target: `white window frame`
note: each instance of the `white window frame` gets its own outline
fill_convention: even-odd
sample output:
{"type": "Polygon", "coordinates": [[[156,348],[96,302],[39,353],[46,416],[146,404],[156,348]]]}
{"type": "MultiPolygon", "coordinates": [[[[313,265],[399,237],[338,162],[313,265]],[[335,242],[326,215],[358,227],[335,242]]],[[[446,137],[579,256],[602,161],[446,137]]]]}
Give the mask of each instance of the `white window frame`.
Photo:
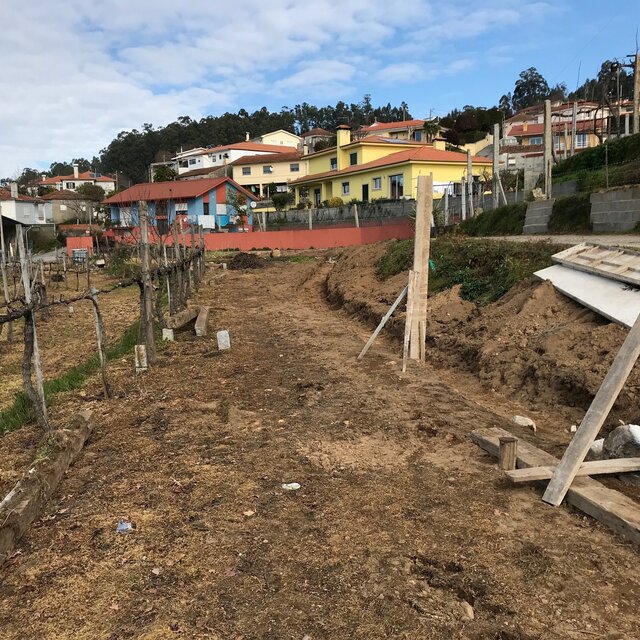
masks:
{"type": "Polygon", "coordinates": [[[268,175],[273,174],[273,167],[270,165],[264,165],[263,168],[263,174],[268,175]]]}
{"type": "Polygon", "coordinates": [[[299,172],[299,163],[291,163],[290,166],[290,172],[299,172]]]}
{"type": "Polygon", "coordinates": [[[389,176],[389,194],[390,198],[394,199],[398,199],[404,196],[404,174],[394,174],[389,176]],[[394,189],[393,180],[395,178],[400,178],[399,184],[402,188],[402,194],[394,193],[394,189]]]}
{"type": "Polygon", "coordinates": [[[243,176],[247,176],[251,175],[251,167],[242,167],[242,174],[243,176]]]}
{"type": "Polygon", "coordinates": [[[347,182],[342,182],[342,186],[341,184],[342,190],[342,195],[350,195],[350,184],[347,180],[347,182]]]}
{"type": "Polygon", "coordinates": [[[334,158],[330,158],[330,170],[337,170],[337,157],[332,157],[334,158]]]}
{"type": "Polygon", "coordinates": [[[575,148],[579,149],[580,148],[587,148],[588,146],[588,134],[586,133],[577,133],[576,136],[576,141],[575,148]]]}
{"type": "Polygon", "coordinates": [[[374,177],[372,180],[372,191],[382,190],[382,178],[380,177],[374,177]]]}
{"type": "Polygon", "coordinates": [[[529,140],[529,144],[532,145],[541,145],[545,142],[542,136],[532,136],[529,140]]]}

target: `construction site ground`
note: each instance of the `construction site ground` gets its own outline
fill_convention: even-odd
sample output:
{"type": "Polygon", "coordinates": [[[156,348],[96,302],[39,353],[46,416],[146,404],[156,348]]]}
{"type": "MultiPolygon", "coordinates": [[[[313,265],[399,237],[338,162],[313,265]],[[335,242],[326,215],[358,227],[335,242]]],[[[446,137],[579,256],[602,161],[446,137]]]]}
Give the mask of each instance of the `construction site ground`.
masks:
{"type": "MultiPolygon", "coordinates": [[[[499,425],[557,455],[570,440],[570,422],[578,420],[625,333],[537,284],[526,283],[483,312],[448,291],[432,302],[426,365],[412,363],[402,375],[397,333],[402,314],[361,362],[355,359],[380,315],[404,285],[402,273],[384,284],[374,280],[374,264],[383,247],[349,250],[333,265],[324,253],[300,262],[269,261],[265,268],[222,272],[211,268],[192,303],[211,305],[209,337],[196,338],[191,327],[176,333],[176,342],[163,344],[157,364],[141,376],[133,374],[133,354],[110,365],[116,396],[106,402],[94,399],[101,386],[95,375],[84,390],[57,399],[49,413],[58,426],[77,409],[92,408],[97,425],[94,435],[12,557],[0,571],[0,636],[4,639],[161,640],[177,638],[235,640],[432,639],[436,640],[631,639],[639,637],[637,549],[593,520],[568,507],[551,508],[540,501],[540,486],[513,487],[504,480],[492,459],[469,441],[470,430],[499,425]],[[514,413],[535,417],[538,434],[510,423],[514,413]],[[230,331],[232,350],[218,352],[214,333],[220,328],[230,331]],[[557,364],[557,377],[544,375],[563,348],[573,354],[557,364]],[[134,523],[131,533],[115,532],[121,518],[134,523]],[[587,367],[590,375],[574,382],[570,371],[587,367]],[[505,327],[524,312],[530,323],[505,327]],[[582,351],[566,335],[576,328],[582,351]],[[284,483],[300,483],[298,490],[284,490],[284,483]]],[[[32,425],[0,438],[0,467],[12,470],[2,478],[5,490],[19,475],[15,457],[21,456],[24,471],[41,435],[32,425]]],[[[611,418],[631,419],[637,408],[635,379],[611,418]]],[[[118,317],[135,319],[135,304],[128,300],[118,317]]],[[[79,339],[92,341],[88,330],[79,339]]]]}

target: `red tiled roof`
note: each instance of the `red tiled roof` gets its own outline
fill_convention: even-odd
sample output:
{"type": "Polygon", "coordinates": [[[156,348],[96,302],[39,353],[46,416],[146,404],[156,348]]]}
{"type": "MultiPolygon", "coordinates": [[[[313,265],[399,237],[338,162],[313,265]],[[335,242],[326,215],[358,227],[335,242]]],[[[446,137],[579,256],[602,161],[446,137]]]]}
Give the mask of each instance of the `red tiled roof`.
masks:
{"type": "Polygon", "coordinates": [[[42,196],[42,199],[47,201],[60,200],[82,200],[84,196],[74,191],[62,189],[63,190],[55,190],[42,196]]]}
{"type": "Polygon", "coordinates": [[[72,180],[83,181],[110,182],[115,182],[114,178],[108,176],[96,174],[95,172],[88,171],[79,173],[77,179],[73,174],[62,176],[58,176],[48,177],[38,182],[39,185],[51,185],[56,184],[65,180],[74,181],[72,180]]]}
{"type": "MultiPolygon", "coordinates": [[[[539,136],[544,134],[544,124],[528,124],[525,132],[524,125],[514,125],[510,130],[508,136],[518,137],[539,136]]],[[[576,123],[576,132],[593,132],[594,121],[590,119],[588,120],[578,120],[576,123]]],[[[554,122],[551,127],[555,133],[564,133],[565,122],[554,122]]],[[[596,119],[596,126],[601,129],[605,124],[605,119],[596,119]]],[[[571,123],[567,121],[569,133],[571,132],[571,123]]]]}
{"type": "Polygon", "coordinates": [[[252,155],[244,156],[230,163],[231,166],[235,166],[251,164],[259,164],[267,162],[269,163],[288,162],[300,160],[301,154],[297,151],[291,152],[278,154],[264,155],[252,155]]]}
{"type": "Polygon", "coordinates": [[[36,203],[41,202],[41,199],[29,196],[18,194],[15,198],[11,196],[11,192],[10,189],[0,189],[0,200],[4,201],[11,200],[15,200],[23,202],[31,202],[36,203]]]}
{"type": "MultiPolygon", "coordinates": [[[[462,164],[467,162],[467,154],[436,149],[429,145],[422,145],[417,148],[407,149],[364,164],[351,166],[339,171],[330,171],[306,176],[295,180],[291,184],[313,181],[327,177],[339,176],[391,165],[413,162],[447,163],[454,162],[462,164]]],[[[493,160],[473,155],[472,160],[475,164],[491,165],[493,160]]]]}
{"type": "Polygon", "coordinates": [[[177,179],[180,180],[184,178],[188,178],[196,176],[203,176],[216,177],[215,174],[225,168],[222,166],[218,166],[216,167],[209,167],[205,168],[195,169],[179,174],[177,179]]]}
{"type": "Polygon", "coordinates": [[[301,134],[301,138],[314,137],[330,137],[334,134],[322,128],[316,127],[306,132],[301,134]]]}
{"type": "Polygon", "coordinates": [[[216,188],[227,181],[246,196],[255,199],[255,195],[245,189],[229,178],[221,177],[195,180],[158,182],[137,184],[104,200],[102,204],[120,204],[140,201],[181,200],[198,197],[216,188]]]}
{"type": "Polygon", "coordinates": [[[423,127],[425,123],[425,120],[415,119],[410,120],[393,122],[377,122],[367,126],[362,126],[359,130],[364,131],[373,132],[382,130],[397,129],[412,127],[423,127]]]}
{"type": "Polygon", "coordinates": [[[185,152],[185,156],[188,155],[192,156],[213,154],[229,150],[236,150],[273,153],[290,152],[296,151],[296,147],[292,147],[281,145],[274,145],[243,141],[236,143],[204,149],[205,150],[194,150],[193,153],[185,152]]]}
{"type": "MultiPolygon", "coordinates": [[[[355,145],[363,143],[375,144],[396,145],[431,146],[429,143],[419,141],[411,140],[397,139],[388,137],[372,135],[369,135],[362,138],[352,141],[346,145],[342,145],[342,149],[355,145]]],[[[318,155],[333,151],[335,152],[337,148],[336,145],[313,153],[308,154],[308,156],[318,155]]]]}

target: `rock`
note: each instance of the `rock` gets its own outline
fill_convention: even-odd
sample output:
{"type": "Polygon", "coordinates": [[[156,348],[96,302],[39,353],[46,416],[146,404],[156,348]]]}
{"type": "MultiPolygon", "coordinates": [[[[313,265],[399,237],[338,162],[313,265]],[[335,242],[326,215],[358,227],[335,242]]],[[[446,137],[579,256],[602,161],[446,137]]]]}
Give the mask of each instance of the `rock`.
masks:
{"type": "Polygon", "coordinates": [[[640,426],[629,424],[620,426],[613,430],[604,440],[602,453],[604,459],[608,459],[634,457],[640,457],[640,426]]]}
{"type": "Polygon", "coordinates": [[[473,607],[466,601],[461,601],[460,606],[462,613],[462,619],[470,621],[474,620],[475,616],[473,607]]]}
{"type": "Polygon", "coordinates": [[[516,415],[512,417],[512,422],[519,426],[524,427],[528,427],[532,429],[533,433],[537,432],[536,424],[533,420],[524,416],[516,415]]]}
{"type": "Polygon", "coordinates": [[[280,249],[273,249],[271,252],[271,257],[273,258],[277,257],[281,257],[281,253],[280,249]]]}
{"type": "Polygon", "coordinates": [[[594,441],[591,446],[589,450],[592,457],[596,459],[602,459],[603,455],[603,450],[604,438],[601,438],[594,441]]]}

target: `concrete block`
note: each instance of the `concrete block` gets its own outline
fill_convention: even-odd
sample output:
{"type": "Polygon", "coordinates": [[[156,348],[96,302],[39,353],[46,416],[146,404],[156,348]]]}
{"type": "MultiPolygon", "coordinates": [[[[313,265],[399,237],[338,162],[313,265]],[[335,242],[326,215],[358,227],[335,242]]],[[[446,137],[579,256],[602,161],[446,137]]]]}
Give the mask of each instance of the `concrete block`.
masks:
{"type": "Polygon", "coordinates": [[[162,331],[162,340],[165,341],[174,341],[174,330],[170,328],[163,328],[162,331]]]}
{"type": "Polygon", "coordinates": [[[134,349],[135,363],[135,367],[136,373],[140,373],[148,369],[148,363],[146,349],[146,345],[135,345],[134,349]]]}
{"type": "Polygon", "coordinates": [[[218,350],[222,351],[223,350],[228,350],[231,348],[230,337],[228,330],[222,330],[217,332],[217,338],[218,350]]]}

